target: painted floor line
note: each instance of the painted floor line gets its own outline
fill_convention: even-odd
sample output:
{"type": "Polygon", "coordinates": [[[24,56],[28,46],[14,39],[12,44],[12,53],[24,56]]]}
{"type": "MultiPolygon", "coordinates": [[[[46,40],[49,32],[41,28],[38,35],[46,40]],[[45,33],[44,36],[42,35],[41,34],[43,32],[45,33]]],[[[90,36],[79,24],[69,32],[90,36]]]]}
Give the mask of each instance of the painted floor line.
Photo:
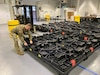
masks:
{"type": "Polygon", "coordinates": [[[98,74],[84,67],[80,65],[77,66],[87,71],[88,72],[89,72],[93,75],[98,75],[98,74]]]}

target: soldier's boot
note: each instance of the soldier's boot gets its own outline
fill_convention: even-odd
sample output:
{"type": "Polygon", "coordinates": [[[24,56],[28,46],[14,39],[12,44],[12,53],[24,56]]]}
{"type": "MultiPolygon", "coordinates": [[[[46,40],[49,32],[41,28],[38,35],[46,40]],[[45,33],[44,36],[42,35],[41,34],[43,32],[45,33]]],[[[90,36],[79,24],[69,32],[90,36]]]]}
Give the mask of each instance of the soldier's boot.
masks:
{"type": "Polygon", "coordinates": [[[24,55],[24,52],[20,50],[18,50],[17,53],[19,55],[24,55]]]}

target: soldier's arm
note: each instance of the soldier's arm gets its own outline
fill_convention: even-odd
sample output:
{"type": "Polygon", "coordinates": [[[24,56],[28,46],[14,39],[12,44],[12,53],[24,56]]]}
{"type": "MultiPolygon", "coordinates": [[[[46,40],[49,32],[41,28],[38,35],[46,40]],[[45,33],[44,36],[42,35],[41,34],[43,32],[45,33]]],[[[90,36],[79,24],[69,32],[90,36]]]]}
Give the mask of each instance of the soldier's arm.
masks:
{"type": "Polygon", "coordinates": [[[28,31],[29,40],[32,41],[32,35],[30,31],[28,31]]]}
{"type": "Polygon", "coordinates": [[[17,35],[19,35],[19,39],[20,39],[22,43],[26,43],[26,41],[24,39],[24,35],[22,30],[19,30],[19,34],[17,35]]]}

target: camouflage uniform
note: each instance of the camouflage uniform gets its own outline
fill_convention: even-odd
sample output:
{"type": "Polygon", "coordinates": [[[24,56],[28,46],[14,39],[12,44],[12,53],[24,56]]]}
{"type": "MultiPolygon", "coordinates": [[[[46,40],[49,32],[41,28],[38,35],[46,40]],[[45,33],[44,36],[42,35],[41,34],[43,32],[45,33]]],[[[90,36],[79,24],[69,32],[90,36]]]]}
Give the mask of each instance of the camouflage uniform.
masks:
{"type": "Polygon", "coordinates": [[[14,44],[16,52],[19,54],[23,53],[22,52],[22,50],[20,50],[20,45],[19,45],[17,36],[18,36],[21,42],[24,43],[25,42],[24,38],[24,34],[27,34],[28,35],[30,40],[32,40],[32,36],[30,30],[26,30],[25,27],[25,25],[18,25],[18,26],[11,30],[12,39],[14,40],[14,44]]]}

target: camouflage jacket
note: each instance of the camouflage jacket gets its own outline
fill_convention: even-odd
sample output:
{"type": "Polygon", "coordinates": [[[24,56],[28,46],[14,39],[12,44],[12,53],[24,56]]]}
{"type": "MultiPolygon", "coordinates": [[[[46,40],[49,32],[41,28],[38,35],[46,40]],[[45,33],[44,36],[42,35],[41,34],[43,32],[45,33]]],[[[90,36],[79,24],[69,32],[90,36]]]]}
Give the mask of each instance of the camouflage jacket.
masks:
{"type": "Polygon", "coordinates": [[[14,33],[18,35],[20,39],[23,43],[25,42],[24,37],[25,33],[26,34],[28,35],[30,40],[32,40],[32,36],[30,30],[26,30],[25,27],[25,25],[20,25],[16,26],[13,30],[12,28],[11,33],[14,33]]]}

